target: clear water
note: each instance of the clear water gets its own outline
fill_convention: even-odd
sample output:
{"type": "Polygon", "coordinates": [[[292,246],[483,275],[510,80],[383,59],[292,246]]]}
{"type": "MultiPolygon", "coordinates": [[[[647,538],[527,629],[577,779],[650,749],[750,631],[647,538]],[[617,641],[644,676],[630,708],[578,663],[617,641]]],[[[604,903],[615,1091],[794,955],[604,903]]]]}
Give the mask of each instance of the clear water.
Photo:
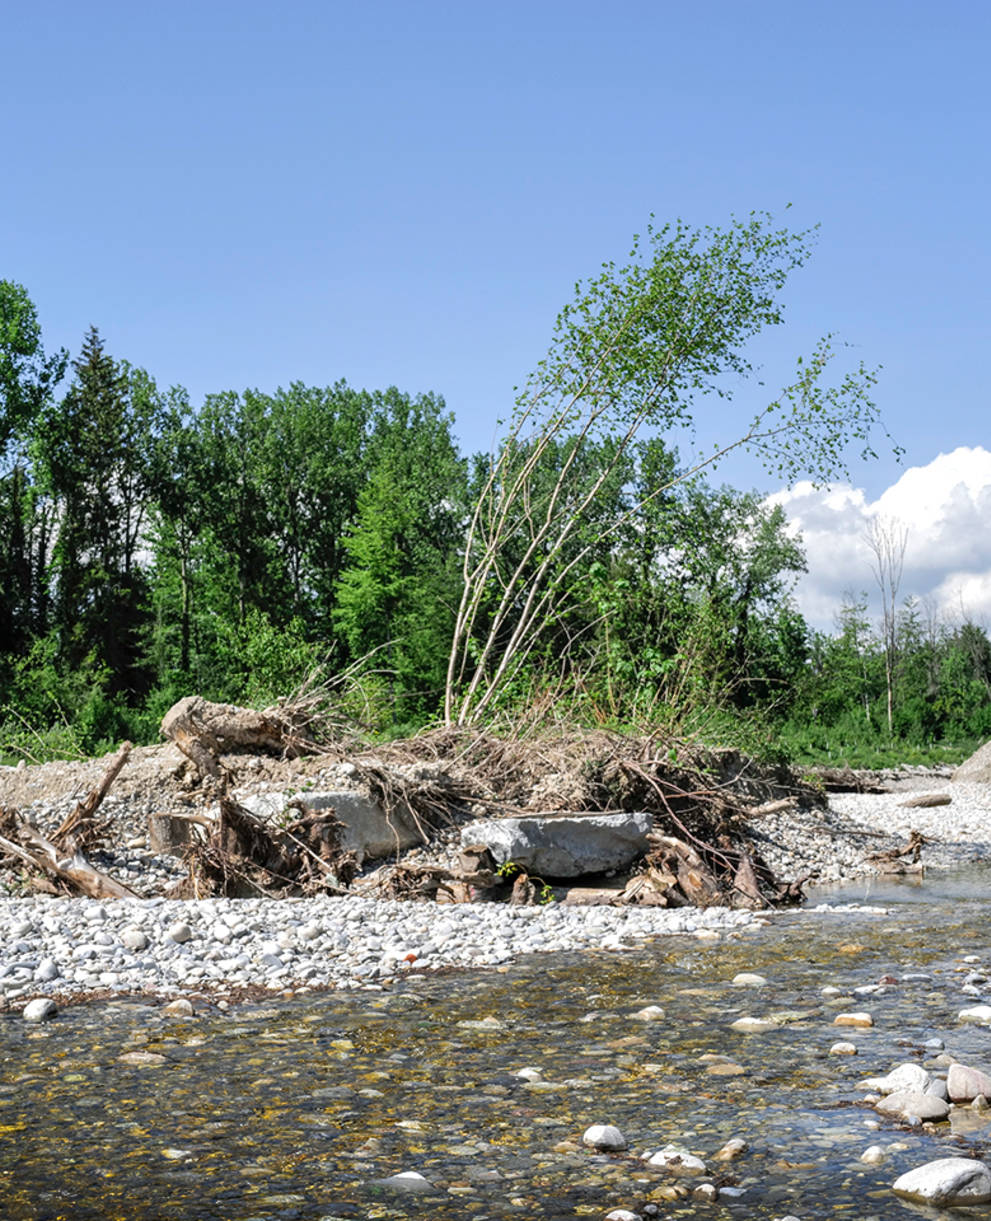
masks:
{"type": "Polygon", "coordinates": [[[767,927],[709,944],[690,938],[664,938],[628,953],[538,956],[504,971],[406,977],[380,992],[328,993],[202,1013],[190,1020],[166,1017],[157,1004],[132,1000],[76,1006],[41,1028],[11,1016],[0,1020],[0,1215],[14,1221],[199,1218],[571,1218],[654,1204],[660,1217],[755,1218],[901,1218],[915,1211],[889,1190],[897,1174],[937,1156],[988,1151],[991,1119],[969,1110],[930,1131],[876,1120],[856,1082],[911,1059],[934,1067],[923,1042],[938,1036],[956,1056],[991,1071],[991,1031],[957,1021],[958,1010],[979,1000],[960,991],[969,974],[991,963],[987,899],[991,870],[974,870],[899,883],[865,884],[815,896],[814,901],[870,903],[889,913],[781,914],[767,927]],[[699,1181],[648,1167],[638,1155],[678,1141],[709,1162],[708,1182],[744,1193],[706,1203],[690,1194],[699,1181]],[[629,1141],[626,1153],[598,1154],[581,1146],[582,1132],[592,1123],[614,1123],[629,1141]],[[765,1035],[740,1035],[729,1024],[743,1015],[776,1016],[781,1024],[765,1035]],[[856,1031],[833,1025],[838,1011],[870,1011],[875,1026],[856,1031]],[[423,1191],[400,1190],[380,1180],[413,1170],[428,1180],[423,1191]],[[720,1164],[711,1157],[732,1136],[749,1142],[741,1158],[720,1164]],[[731,985],[737,971],[759,972],[770,982],[760,990],[731,985]],[[875,1143],[888,1151],[883,1165],[866,1165],[858,1157],[875,1143]],[[649,1004],[663,1006],[664,1020],[640,1022],[632,1014],[649,1004]],[[899,980],[871,996],[852,993],[884,976],[899,980]],[[839,1038],[856,1043],[856,1057],[828,1054],[839,1038]],[[543,1080],[533,1085],[515,1075],[525,1065],[539,1068],[543,1080]],[[824,999],[823,985],[839,986],[844,996],[824,999]],[[120,1059],[144,1051],[143,1064],[120,1059]]]}

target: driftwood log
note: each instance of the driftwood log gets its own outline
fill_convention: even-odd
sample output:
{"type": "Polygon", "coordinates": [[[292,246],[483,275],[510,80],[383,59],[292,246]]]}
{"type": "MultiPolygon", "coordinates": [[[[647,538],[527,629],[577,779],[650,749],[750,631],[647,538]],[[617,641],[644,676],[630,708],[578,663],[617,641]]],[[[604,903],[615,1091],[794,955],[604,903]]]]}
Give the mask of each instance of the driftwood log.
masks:
{"type": "MultiPolygon", "coordinates": [[[[6,835],[0,835],[0,850],[39,871],[71,892],[97,899],[139,898],[135,892],[98,868],[87,859],[84,849],[97,846],[106,831],[106,826],[96,820],[96,813],[114,781],[127,761],[132,747],[126,741],[110,764],[100,782],[74,809],[49,840],[14,810],[4,810],[1,822],[6,835]]],[[[38,889],[53,889],[49,886],[40,887],[35,884],[38,889]]]]}
{"type": "Polygon", "coordinates": [[[0,849],[65,884],[70,890],[94,899],[139,898],[135,892],[96,867],[79,851],[70,857],[61,857],[55,846],[27,824],[19,820],[16,826],[17,842],[0,835],[0,849]]]}
{"type": "Polygon", "coordinates": [[[300,729],[289,712],[276,707],[258,711],[237,706],[214,703],[195,695],[179,700],[165,715],[161,724],[161,733],[173,742],[194,764],[201,778],[225,784],[227,779],[221,760],[222,755],[241,751],[276,754],[287,758],[319,749],[300,729]]]}
{"type": "Polygon", "coordinates": [[[928,794],[921,794],[910,798],[900,803],[900,808],[933,808],[951,804],[952,800],[951,795],[944,793],[932,793],[928,794]]]}

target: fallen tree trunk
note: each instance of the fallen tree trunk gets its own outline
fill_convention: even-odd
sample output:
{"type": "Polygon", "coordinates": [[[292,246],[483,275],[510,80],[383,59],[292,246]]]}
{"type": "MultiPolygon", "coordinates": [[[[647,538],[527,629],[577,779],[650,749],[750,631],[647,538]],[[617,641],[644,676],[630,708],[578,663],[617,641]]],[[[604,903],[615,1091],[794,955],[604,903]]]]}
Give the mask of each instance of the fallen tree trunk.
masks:
{"type": "Polygon", "coordinates": [[[824,767],[811,769],[811,774],[817,777],[827,792],[876,794],[880,795],[889,791],[887,787],[879,783],[872,777],[859,774],[851,768],[832,768],[824,767]]]}
{"type": "Polygon", "coordinates": [[[267,753],[290,757],[319,750],[319,745],[304,734],[288,709],[272,708],[259,711],[233,705],[217,704],[194,695],[178,701],[165,715],[160,729],[194,764],[201,778],[226,783],[226,776],[221,761],[222,754],[243,751],[267,753]]]}

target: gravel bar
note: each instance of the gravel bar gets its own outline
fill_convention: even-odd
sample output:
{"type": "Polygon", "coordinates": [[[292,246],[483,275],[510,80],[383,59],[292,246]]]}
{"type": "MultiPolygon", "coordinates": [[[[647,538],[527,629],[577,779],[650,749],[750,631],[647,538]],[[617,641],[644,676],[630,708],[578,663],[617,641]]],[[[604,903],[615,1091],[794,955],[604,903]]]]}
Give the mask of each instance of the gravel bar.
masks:
{"type": "MultiPolygon", "coordinates": [[[[381,981],[402,973],[448,967],[497,967],[527,953],[623,949],[651,937],[679,934],[711,938],[758,922],[760,914],[725,910],[548,906],[518,909],[504,904],[452,905],[339,898],[174,901],[158,897],[112,902],[39,896],[0,898],[0,1007],[19,1007],[33,997],[73,998],[94,993],[232,996],[252,987],[277,991],[381,986],[381,981]]],[[[819,882],[842,881],[874,871],[864,856],[902,846],[913,829],[927,839],[923,860],[929,868],[948,868],[991,858],[991,785],[956,783],[932,774],[912,777],[915,790],[949,795],[950,803],[927,808],[905,808],[911,792],[835,795],[827,808],[771,813],[754,820],[756,845],[779,877],[792,878],[813,874],[819,882]]],[[[135,850],[129,859],[128,882],[140,891],[160,882],[170,863],[135,850]]]]}

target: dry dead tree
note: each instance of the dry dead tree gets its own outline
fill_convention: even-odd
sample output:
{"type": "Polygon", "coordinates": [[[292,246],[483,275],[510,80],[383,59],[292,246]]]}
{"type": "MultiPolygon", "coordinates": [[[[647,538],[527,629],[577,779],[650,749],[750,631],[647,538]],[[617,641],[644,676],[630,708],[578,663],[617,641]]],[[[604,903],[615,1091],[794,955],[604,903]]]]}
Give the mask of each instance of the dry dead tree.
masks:
{"type": "Polygon", "coordinates": [[[110,826],[104,821],[97,821],[95,815],[113,783],[128,760],[132,749],[131,742],[124,742],[99,783],[74,809],[53,834],[53,843],[64,852],[84,851],[99,847],[104,843],[110,826]]]}

